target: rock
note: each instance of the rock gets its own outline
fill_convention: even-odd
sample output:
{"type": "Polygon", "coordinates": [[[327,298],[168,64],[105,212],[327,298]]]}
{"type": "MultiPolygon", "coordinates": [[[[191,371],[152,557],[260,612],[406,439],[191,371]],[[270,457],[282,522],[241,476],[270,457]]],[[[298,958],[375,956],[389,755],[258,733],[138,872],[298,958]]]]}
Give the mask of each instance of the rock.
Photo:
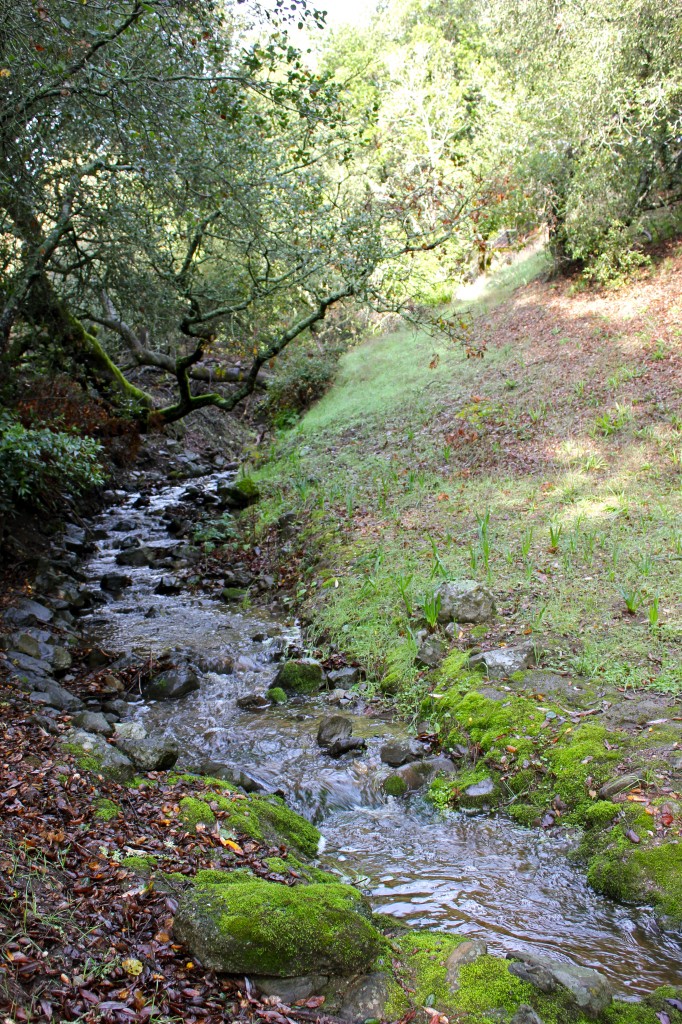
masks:
{"type": "Polygon", "coordinates": [[[477,807],[485,803],[487,798],[493,795],[495,788],[494,780],[490,777],[486,777],[480,781],[472,784],[465,788],[459,800],[460,805],[464,807],[477,807]]]}
{"type": "Polygon", "coordinates": [[[28,673],[40,677],[50,677],[52,674],[52,667],[49,661],[35,658],[29,656],[13,650],[7,653],[7,657],[12,667],[13,671],[18,674],[23,673],[28,673]]]}
{"type": "Polygon", "coordinates": [[[167,575],[162,578],[155,588],[154,593],[160,595],[174,595],[179,593],[183,590],[183,585],[175,576],[167,575]]]}
{"type": "Polygon", "coordinates": [[[247,793],[268,791],[269,788],[266,783],[255,776],[237,767],[213,761],[205,761],[199,766],[198,773],[205,776],[219,779],[240,787],[247,793]]]}
{"type": "Polygon", "coordinates": [[[476,959],[487,954],[487,944],[482,939],[472,939],[464,942],[455,948],[446,961],[446,983],[452,991],[456,991],[459,987],[459,974],[461,967],[473,963],[476,959]]]}
{"type": "Polygon", "coordinates": [[[320,747],[328,747],[339,740],[351,738],[352,730],[352,721],[347,717],[340,715],[332,715],[322,719],[318,728],[317,735],[317,742],[320,747]]]}
{"type": "Polygon", "coordinates": [[[399,767],[424,756],[425,752],[425,748],[418,741],[410,739],[395,739],[385,744],[381,747],[380,756],[382,762],[392,767],[399,767]]]}
{"type": "Polygon", "coordinates": [[[417,662],[423,666],[434,668],[438,666],[445,656],[447,652],[447,646],[435,637],[427,637],[421,644],[418,650],[416,658],[417,662]]]}
{"type": "Polygon", "coordinates": [[[121,566],[128,567],[148,567],[153,564],[155,556],[153,552],[144,546],[121,551],[116,557],[116,563],[121,566]]]}
{"type": "Polygon", "coordinates": [[[313,659],[303,658],[285,662],[279,670],[273,683],[274,687],[280,687],[286,691],[303,694],[318,692],[324,680],[324,672],[321,664],[313,659]]]}
{"type": "Polygon", "coordinates": [[[527,642],[516,646],[501,648],[475,655],[469,659],[469,665],[483,670],[489,677],[498,679],[508,677],[516,672],[525,670],[535,665],[536,661],[534,643],[527,642]]]}
{"type": "Polygon", "coordinates": [[[222,483],[218,485],[217,494],[223,507],[239,509],[245,508],[258,501],[260,497],[260,493],[256,485],[250,477],[245,477],[232,483],[222,483]]]}
{"type": "Polygon", "coordinates": [[[408,785],[402,776],[397,773],[393,773],[385,778],[382,782],[382,790],[387,796],[396,797],[402,797],[408,790],[408,785]]]}
{"type": "Polygon", "coordinates": [[[253,711],[264,710],[271,706],[270,701],[261,693],[251,693],[241,696],[236,700],[236,704],[240,709],[253,711]]]}
{"type": "Polygon", "coordinates": [[[234,660],[232,656],[225,654],[210,656],[203,656],[197,660],[197,664],[201,671],[206,673],[211,672],[220,675],[230,675],[234,670],[234,660]]]}
{"type": "Polygon", "coordinates": [[[57,683],[49,680],[44,690],[48,698],[46,702],[52,707],[58,710],[70,712],[81,710],[84,706],[82,700],[68,691],[57,683]]]}
{"type": "Polygon", "coordinates": [[[101,735],[89,733],[77,728],[73,728],[64,735],[61,741],[67,750],[75,754],[79,766],[84,770],[91,770],[117,781],[125,782],[130,780],[135,774],[135,768],[129,758],[115,747],[107,743],[101,735]]]}
{"type": "Polygon", "coordinates": [[[326,675],[329,682],[333,687],[345,689],[357,683],[360,678],[360,668],[347,666],[340,669],[331,671],[326,675]]]}
{"type": "Polygon", "coordinates": [[[118,573],[106,573],[101,579],[100,583],[101,589],[108,592],[119,593],[128,587],[132,584],[132,578],[126,575],[118,573]]]}
{"type": "Polygon", "coordinates": [[[640,784],[640,776],[637,774],[627,774],[613,779],[604,784],[598,791],[599,798],[603,800],[609,800],[621,793],[634,788],[640,784]]]}
{"type": "Polygon", "coordinates": [[[509,1024],[543,1024],[542,1020],[533,1009],[532,1007],[527,1004],[521,1004],[512,1018],[509,1024]]]}
{"type": "Polygon", "coordinates": [[[150,681],[145,688],[144,693],[145,698],[154,700],[177,699],[199,689],[200,685],[198,677],[194,670],[189,665],[180,665],[175,668],[159,674],[150,681]]]}
{"type": "Polygon", "coordinates": [[[137,527],[137,521],[131,518],[123,519],[117,521],[110,529],[114,532],[127,532],[135,530],[137,527]]]}
{"type": "Polygon", "coordinates": [[[7,623],[18,626],[37,625],[49,623],[53,618],[54,614],[52,610],[33,600],[23,598],[17,603],[15,607],[8,609],[5,613],[4,618],[7,623]]]}
{"type": "Polygon", "coordinates": [[[286,692],[280,687],[271,687],[266,694],[271,703],[278,704],[283,704],[287,702],[288,698],[286,692]]]}
{"type": "Polygon", "coordinates": [[[225,587],[221,592],[221,599],[226,602],[241,602],[247,597],[248,593],[246,589],[235,587],[225,587]]]}
{"type": "Polygon", "coordinates": [[[612,1001],[612,991],[606,978],[595,970],[541,956],[520,952],[508,954],[508,958],[521,962],[510,964],[510,972],[534,985],[544,992],[551,991],[560,986],[568,991],[576,1008],[587,1015],[595,1018],[605,1011],[612,1001]],[[526,976],[521,973],[522,968],[527,968],[526,976]],[[549,982],[553,983],[554,989],[548,989],[549,982]]]}
{"type": "Polygon", "coordinates": [[[362,738],[347,737],[335,740],[330,746],[326,748],[326,753],[332,758],[337,759],[349,752],[359,752],[366,749],[366,741],[362,738]]]}
{"type": "Polygon", "coordinates": [[[89,733],[99,734],[105,736],[112,736],[114,732],[113,726],[106,720],[103,714],[85,710],[74,715],[72,721],[74,725],[89,733]]]}
{"type": "Polygon", "coordinates": [[[335,1015],[342,1020],[355,1023],[370,1020],[381,1020],[386,1018],[385,1009],[398,986],[394,979],[388,974],[384,972],[374,972],[353,980],[344,994],[342,1003],[335,1015]]]}
{"type": "Polygon", "coordinates": [[[14,650],[35,659],[39,659],[49,657],[49,649],[46,644],[40,642],[35,638],[29,634],[24,633],[13,638],[12,643],[14,650]]]}
{"type": "Polygon", "coordinates": [[[119,698],[104,701],[103,707],[103,711],[115,714],[121,717],[127,713],[129,709],[129,706],[127,702],[119,698]]]}
{"type": "Polygon", "coordinates": [[[146,772],[168,770],[174,766],[179,756],[179,750],[175,741],[169,738],[153,737],[137,738],[120,736],[117,731],[116,740],[118,748],[141,770],[146,772]]]}
{"type": "Polygon", "coordinates": [[[55,672],[65,672],[72,666],[73,660],[69,651],[65,648],[61,646],[56,646],[53,651],[52,656],[51,663],[55,672]]]}
{"type": "Polygon", "coordinates": [[[486,586],[476,581],[468,580],[441,583],[436,593],[440,598],[440,607],[438,618],[439,623],[459,622],[464,623],[480,623],[491,619],[495,613],[495,605],[493,595],[486,586]]]}
{"type": "Polygon", "coordinates": [[[296,1001],[308,999],[311,995],[319,993],[330,980],[327,976],[311,974],[299,977],[287,978],[255,977],[251,979],[261,994],[268,996],[277,996],[287,1005],[292,1006],[296,1001]]]}
{"type": "Polygon", "coordinates": [[[114,728],[114,733],[117,740],[143,740],[148,737],[146,729],[142,723],[133,721],[127,721],[125,722],[117,723],[114,728]]]}
{"type": "Polygon", "coordinates": [[[345,976],[368,970],[385,942],[371,923],[371,908],[356,888],[340,884],[312,884],[289,887],[260,879],[232,880],[226,875],[225,884],[209,884],[192,888],[181,897],[174,923],[174,933],[177,940],[185,944],[204,967],[229,974],[286,977],[297,977],[314,973],[345,976]]]}

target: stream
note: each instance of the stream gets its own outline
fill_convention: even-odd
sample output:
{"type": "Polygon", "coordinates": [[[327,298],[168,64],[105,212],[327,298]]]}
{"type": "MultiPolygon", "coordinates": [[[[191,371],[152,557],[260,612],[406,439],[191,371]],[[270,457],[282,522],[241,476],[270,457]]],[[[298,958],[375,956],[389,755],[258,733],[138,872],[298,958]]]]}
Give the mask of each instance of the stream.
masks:
{"type": "Polygon", "coordinates": [[[620,906],[599,896],[587,886],[583,872],[569,860],[571,839],[520,828],[502,815],[437,814],[419,795],[401,801],[383,796],[379,783],[388,771],[380,762],[379,749],[386,738],[404,735],[404,726],[380,715],[363,713],[362,700],[341,711],[353,717],[355,734],[367,738],[367,752],[333,761],[317,747],[316,734],[321,717],[339,710],[324,694],[255,712],[236,708],[237,697],[267,688],[279,668],[273,657],[285,642],[301,641],[296,623],[276,620],[263,610],[237,611],[198,592],[159,597],[154,590],[182,556],[183,542],[169,538],[164,513],[198,490],[210,495],[225,474],[216,474],[190,482],[164,487],[147,498],[129,493],[92,523],[98,547],[83,569],[94,584],[107,572],[125,572],[134,582],[83,620],[89,635],[107,648],[149,656],[171,649],[209,659],[230,656],[235,668],[228,674],[206,673],[199,690],[175,701],[130,702],[130,717],[143,722],[149,731],[174,737],[182,752],[177,766],[190,768],[210,759],[247,771],[268,789],[280,791],[293,808],[314,822],[325,837],[320,865],[359,885],[370,897],[376,911],[390,913],[413,925],[485,938],[491,952],[522,950],[541,952],[599,970],[609,978],[620,996],[636,997],[664,984],[682,985],[682,950],[673,937],[662,934],[651,911],[620,906]],[[168,550],[165,567],[120,568],[114,561],[121,547],[138,543],[168,550]]]}

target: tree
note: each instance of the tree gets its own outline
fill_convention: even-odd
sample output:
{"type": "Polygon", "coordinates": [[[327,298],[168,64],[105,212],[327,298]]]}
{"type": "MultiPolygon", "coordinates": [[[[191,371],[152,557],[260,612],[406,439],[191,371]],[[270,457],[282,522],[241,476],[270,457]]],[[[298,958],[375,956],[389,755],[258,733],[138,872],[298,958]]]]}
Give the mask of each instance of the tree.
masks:
{"type": "MultiPolygon", "coordinates": [[[[0,44],[0,267],[0,365],[7,380],[25,358],[41,353],[79,376],[117,390],[151,422],[171,422],[205,405],[230,410],[253,391],[261,369],[337,304],[351,297],[384,304],[391,301],[386,285],[406,274],[409,254],[439,246],[467,216],[471,196],[443,182],[408,183],[398,174],[379,182],[365,178],[359,158],[367,120],[360,110],[347,117],[341,87],[308,70],[287,36],[286,22],[253,9],[247,18],[240,7],[185,0],[101,0],[79,5],[65,0],[0,0],[5,31],[0,44]],[[174,378],[177,398],[161,408],[125,375],[135,365],[174,378]]],[[[295,17],[320,20],[301,0],[297,0],[295,17]]]]}

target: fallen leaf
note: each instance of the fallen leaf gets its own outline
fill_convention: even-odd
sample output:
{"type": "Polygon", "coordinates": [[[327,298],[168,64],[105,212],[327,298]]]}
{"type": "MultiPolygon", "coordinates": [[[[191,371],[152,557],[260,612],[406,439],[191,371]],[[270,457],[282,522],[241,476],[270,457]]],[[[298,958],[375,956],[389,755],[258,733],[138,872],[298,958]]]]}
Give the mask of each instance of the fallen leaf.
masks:
{"type": "Polygon", "coordinates": [[[134,977],[139,976],[143,970],[143,966],[142,962],[134,958],[127,958],[122,961],[121,966],[126,973],[134,977]]]}

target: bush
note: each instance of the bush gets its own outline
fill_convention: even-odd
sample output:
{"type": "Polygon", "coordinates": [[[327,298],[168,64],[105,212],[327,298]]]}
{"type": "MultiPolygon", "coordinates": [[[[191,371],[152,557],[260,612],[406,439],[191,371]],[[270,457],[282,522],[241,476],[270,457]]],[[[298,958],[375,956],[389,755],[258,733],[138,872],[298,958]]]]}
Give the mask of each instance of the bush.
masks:
{"type": "Polygon", "coordinates": [[[317,400],[323,396],[333,382],[339,358],[346,346],[336,345],[320,351],[307,348],[298,348],[288,353],[286,358],[279,363],[276,373],[268,388],[268,406],[271,415],[276,424],[282,426],[288,425],[317,400]]]}
{"type": "Polygon", "coordinates": [[[43,508],[53,507],[69,492],[79,494],[103,483],[104,475],[99,460],[101,446],[90,437],[81,437],[74,433],[47,429],[28,429],[10,415],[0,416],[0,510],[8,511],[15,505],[23,503],[43,508]]]}

